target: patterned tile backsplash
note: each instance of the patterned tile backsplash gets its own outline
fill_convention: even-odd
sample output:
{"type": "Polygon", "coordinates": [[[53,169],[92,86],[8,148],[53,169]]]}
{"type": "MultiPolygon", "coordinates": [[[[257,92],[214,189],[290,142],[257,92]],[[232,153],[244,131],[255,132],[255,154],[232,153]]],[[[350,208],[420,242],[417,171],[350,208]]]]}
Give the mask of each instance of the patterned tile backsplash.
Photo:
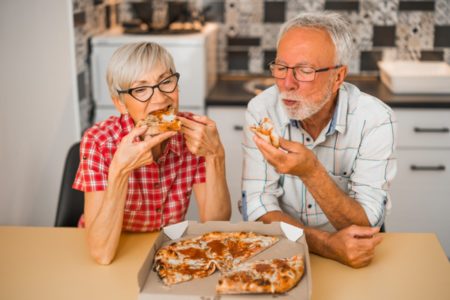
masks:
{"type": "MultiPolygon", "coordinates": [[[[218,41],[218,67],[220,73],[251,74],[267,74],[267,65],[275,56],[276,41],[279,28],[283,22],[304,11],[332,10],[344,14],[351,25],[356,49],[349,67],[351,74],[377,74],[377,61],[382,59],[389,60],[399,59],[416,60],[443,60],[450,64],[450,0],[428,0],[422,1],[408,0],[270,0],[148,0],[153,2],[153,19],[158,20],[169,14],[174,2],[185,2],[188,8],[204,12],[206,20],[220,23],[220,31],[218,41]]],[[[129,2],[137,2],[137,0],[73,0],[78,79],[85,81],[79,85],[80,94],[85,96],[79,101],[91,103],[89,80],[89,39],[93,36],[121,23],[133,19],[133,14],[129,2]]],[[[82,113],[82,117],[90,115],[89,111],[92,105],[79,105],[89,110],[82,113]]],[[[90,124],[88,119],[84,125],[90,124]]]]}

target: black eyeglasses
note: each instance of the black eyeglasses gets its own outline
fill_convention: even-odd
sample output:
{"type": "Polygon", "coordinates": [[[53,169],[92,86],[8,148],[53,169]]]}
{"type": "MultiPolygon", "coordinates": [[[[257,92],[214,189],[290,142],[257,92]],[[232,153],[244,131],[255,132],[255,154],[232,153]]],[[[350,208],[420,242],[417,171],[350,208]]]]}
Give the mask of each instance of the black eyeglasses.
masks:
{"type": "Polygon", "coordinates": [[[179,73],[175,73],[164,79],[157,84],[152,86],[143,86],[132,88],[125,90],[117,90],[118,94],[126,93],[130,95],[135,99],[141,102],[146,102],[150,100],[154,93],[155,88],[158,88],[161,92],[166,93],[171,93],[176,89],[180,75],[179,73]]]}
{"type": "Polygon", "coordinates": [[[292,68],[294,77],[298,81],[308,82],[315,80],[316,73],[323,72],[338,68],[343,65],[338,65],[330,67],[315,69],[311,67],[305,66],[297,66],[291,67],[273,62],[272,61],[269,65],[273,77],[278,79],[282,79],[286,78],[288,70],[292,68]]]}

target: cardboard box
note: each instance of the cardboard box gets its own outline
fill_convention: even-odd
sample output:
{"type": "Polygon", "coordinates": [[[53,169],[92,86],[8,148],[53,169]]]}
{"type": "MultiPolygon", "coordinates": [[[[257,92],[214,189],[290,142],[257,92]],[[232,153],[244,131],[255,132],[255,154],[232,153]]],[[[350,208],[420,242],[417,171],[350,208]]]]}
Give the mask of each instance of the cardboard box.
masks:
{"type": "Polygon", "coordinates": [[[180,238],[186,238],[198,236],[205,233],[213,231],[233,232],[234,231],[250,231],[263,234],[278,236],[280,239],[276,244],[248,260],[249,262],[263,259],[280,258],[290,257],[297,254],[303,255],[305,262],[305,272],[301,280],[297,286],[285,294],[280,296],[284,299],[292,299],[299,300],[311,298],[312,287],[310,262],[308,249],[302,229],[293,226],[282,222],[275,222],[271,224],[264,224],[260,222],[247,222],[233,223],[218,221],[203,223],[199,223],[191,221],[187,221],[169,226],[163,229],[157,238],[146,260],[139,273],[138,278],[140,290],[139,297],[140,300],[167,299],[227,299],[273,299],[274,295],[268,294],[238,295],[219,295],[215,293],[215,288],[221,272],[217,271],[209,277],[189,281],[171,286],[165,286],[157,275],[153,270],[153,258],[156,252],[160,247],[180,238]]]}

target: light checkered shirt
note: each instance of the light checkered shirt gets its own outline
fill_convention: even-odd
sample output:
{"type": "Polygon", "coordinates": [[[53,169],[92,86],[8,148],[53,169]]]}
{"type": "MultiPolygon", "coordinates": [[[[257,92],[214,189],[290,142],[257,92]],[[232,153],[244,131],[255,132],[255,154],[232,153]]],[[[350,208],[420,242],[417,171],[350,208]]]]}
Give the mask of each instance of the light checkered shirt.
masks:
{"type": "MultiPolygon", "coordinates": [[[[180,222],[184,219],[188,206],[193,184],[205,182],[205,162],[204,157],[197,157],[188,150],[182,134],[180,133],[169,139],[162,156],[156,162],[136,169],[130,174],[122,228],[127,231],[155,231],[167,225],[180,222]]],[[[80,144],[80,165],[72,188],[86,192],[103,191],[107,188],[108,170],[117,147],[123,137],[129,133],[135,125],[132,120],[127,114],[120,117],[112,117],[95,125],[86,131],[80,144]]],[[[78,225],[84,227],[84,218],[82,217],[78,225]]]]}
{"type": "Polygon", "coordinates": [[[394,154],[396,143],[396,121],[392,110],[380,100],[362,92],[352,84],[344,83],[339,90],[338,100],[332,119],[314,142],[311,137],[301,126],[299,122],[289,119],[278,99],[279,93],[276,86],[271,87],[251,100],[247,107],[243,147],[244,152],[242,213],[245,220],[256,220],[268,212],[281,210],[308,226],[316,227],[330,231],[335,230],[319,206],[298,177],[289,175],[280,175],[264,158],[252,140],[253,134],[247,127],[257,124],[265,117],[272,119],[277,133],[286,139],[302,143],[313,151],[337,186],[359,202],[364,209],[371,224],[376,227],[383,223],[386,211],[390,206],[388,188],[396,172],[396,161],[394,154]]]}

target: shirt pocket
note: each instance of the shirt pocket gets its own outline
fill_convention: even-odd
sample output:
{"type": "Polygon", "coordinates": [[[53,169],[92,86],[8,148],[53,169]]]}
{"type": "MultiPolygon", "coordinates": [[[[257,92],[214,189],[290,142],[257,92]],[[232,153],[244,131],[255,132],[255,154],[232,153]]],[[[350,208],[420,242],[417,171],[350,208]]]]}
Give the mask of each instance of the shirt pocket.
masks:
{"type": "Polygon", "coordinates": [[[331,179],[335,182],[338,187],[345,193],[348,194],[349,190],[349,179],[346,177],[334,175],[330,174],[331,179]]]}

